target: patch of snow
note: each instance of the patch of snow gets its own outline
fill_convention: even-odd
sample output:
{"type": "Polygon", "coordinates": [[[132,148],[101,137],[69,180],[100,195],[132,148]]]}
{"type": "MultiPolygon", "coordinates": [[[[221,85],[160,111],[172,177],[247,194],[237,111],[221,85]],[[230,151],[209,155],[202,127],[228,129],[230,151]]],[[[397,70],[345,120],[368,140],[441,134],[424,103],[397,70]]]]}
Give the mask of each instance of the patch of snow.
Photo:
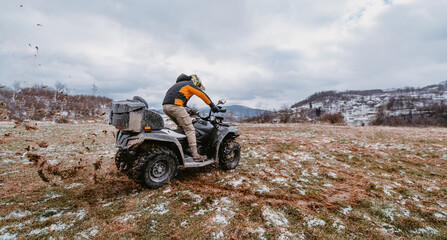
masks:
{"type": "Polygon", "coordinates": [[[152,214],[162,215],[170,211],[169,210],[169,209],[164,208],[170,203],[168,202],[164,202],[162,203],[161,203],[152,208],[150,207],[149,207],[144,210],[150,210],[148,211],[152,214]]]}
{"type": "Polygon", "coordinates": [[[242,184],[245,179],[246,178],[242,177],[236,180],[237,179],[235,179],[227,183],[229,185],[234,186],[232,187],[237,187],[242,184]]]}
{"type": "Polygon", "coordinates": [[[166,194],[171,192],[172,191],[171,188],[167,188],[167,189],[163,191],[163,194],[166,194]]]}
{"type": "Polygon", "coordinates": [[[14,234],[6,233],[2,235],[0,235],[0,239],[5,240],[13,240],[17,239],[17,234],[14,234]]]}
{"type": "Polygon", "coordinates": [[[89,231],[90,229],[89,234],[90,237],[95,237],[99,232],[99,230],[95,228],[90,228],[89,231]]]}
{"type": "Polygon", "coordinates": [[[126,214],[123,216],[118,218],[118,221],[122,223],[127,223],[125,222],[133,221],[135,218],[135,216],[130,214],[126,214]]]}
{"type": "Polygon", "coordinates": [[[5,226],[0,229],[0,234],[6,232],[7,229],[11,227],[9,226],[5,226]]]}
{"type": "MultiPolygon", "coordinates": [[[[230,198],[226,197],[224,197],[220,199],[220,202],[227,205],[233,204],[233,202],[230,198]]],[[[217,203],[216,201],[215,204],[217,203]]]]}
{"type": "Polygon", "coordinates": [[[66,189],[71,189],[77,187],[85,185],[81,183],[73,183],[64,187],[66,189]]]}
{"type": "Polygon", "coordinates": [[[415,234],[420,234],[435,235],[439,235],[439,231],[429,226],[424,227],[426,228],[422,228],[412,231],[411,232],[415,234]]]}
{"type": "Polygon", "coordinates": [[[436,213],[433,215],[437,218],[444,218],[447,216],[442,213],[436,213]]]}
{"type": "Polygon", "coordinates": [[[259,234],[259,236],[258,234],[259,239],[264,239],[262,240],[266,239],[265,234],[265,229],[264,229],[260,227],[259,227],[254,231],[259,234]]]}
{"type": "Polygon", "coordinates": [[[326,224],[326,222],[324,220],[316,218],[311,218],[307,220],[306,219],[306,223],[309,227],[320,226],[325,226],[326,224]]]}
{"type": "Polygon", "coordinates": [[[300,236],[299,238],[294,234],[293,234],[290,232],[286,230],[282,230],[281,233],[281,235],[276,239],[280,240],[299,239],[304,239],[304,236],[300,236]]]}
{"type": "Polygon", "coordinates": [[[380,210],[384,213],[384,215],[387,217],[392,221],[394,221],[394,215],[393,213],[394,209],[387,208],[383,208],[383,209],[380,210]]]}
{"type": "Polygon", "coordinates": [[[216,200],[214,201],[213,206],[215,208],[216,216],[212,219],[215,223],[227,225],[228,224],[228,220],[232,218],[232,217],[237,214],[231,209],[235,208],[233,206],[233,202],[232,200],[226,197],[224,197],[219,200],[220,201],[216,200]]]}
{"type": "Polygon", "coordinates": [[[48,229],[47,228],[43,228],[41,229],[35,229],[28,233],[28,235],[32,235],[31,236],[35,235],[39,235],[48,233],[48,229]]]}
{"type": "Polygon", "coordinates": [[[202,215],[213,210],[214,209],[199,209],[199,211],[194,214],[196,215],[202,215]]]}
{"type": "Polygon", "coordinates": [[[271,179],[271,182],[279,183],[283,183],[287,181],[288,179],[280,177],[276,178],[271,179]]]}
{"type": "Polygon", "coordinates": [[[212,235],[213,239],[220,239],[224,238],[224,235],[222,231],[220,231],[217,233],[213,232],[212,235]]]}
{"type": "Polygon", "coordinates": [[[106,207],[111,205],[114,203],[112,202],[108,202],[110,203],[103,204],[102,207],[106,207]]]}
{"type": "Polygon", "coordinates": [[[4,217],[0,217],[0,220],[6,219],[10,219],[13,218],[18,219],[23,218],[29,215],[30,213],[27,211],[24,212],[20,210],[15,210],[4,217]]]}
{"type": "Polygon", "coordinates": [[[352,207],[350,206],[349,206],[345,208],[342,208],[341,213],[345,214],[344,215],[348,214],[352,211],[352,207]]]}
{"type": "Polygon", "coordinates": [[[86,213],[87,212],[83,209],[82,209],[76,213],[76,217],[80,220],[81,220],[85,217],[86,213]]]}
{"type": "Polygon", "coordinates": [[[42,202],[39,203],[44,203],[52,199],[53,199],[63,196],[59,194],[51,193],[52,194],[48,194],[44,195],[44,199],[45,198],[42,202]]]}
{"type": "Polygon", "coordinates": [[[410,211],[409,210],[404,208],[403,210],[402,208],[402,214],[399,215],[403,216],[408,217],[410,216],[410,211]]]}
{"type": "Polygon", "coordinates": [[[265,207],[262,213],[263,217],[269,222],[267,223],[275,226],[279,226],[288,227],[289,222],[287,218],[280,212],[275,211],[269,208],[270,207],[265,207]]]}
{"type": "Polygon", "coordinates": [[[60,222],[58,222],[56,223],[51,225],[49,228],[50,231],[60,231],[68,229],[72,227],[72,224],[68,225],[64,223],[60,222]]]}
{"type": "Polygon", "coordinates": [[[217,214],[213,219],[214,222],[218,224],[222,224],[227,225],[228,223],[226,217],[220,214],[217,214]]]}
{"type": "Polygon", "coordinates": [[[383,192],[388,196],[392,196],[392,192],[393,193],[395,192],[391,190],[389,186],[383,186],[383,192]]]}
{"type": "Polygon", "coordinates": [[[54,160],[47,160],[47,162],[51,165],[55,165],[59,163],[60,161],[56,159],[52,159],[54,160]]]}
{"type": "Polygon", "coordinates": [[[254,190],[256,192],[262,193],[266,193],[270,192],[270,188],[268,186],[264,185],[261,186],[261,187],[254,190]]]}
{"type": "Polygon", "coordinates": [[[333,179],[337,178],[337,174],[333,173],[334,172],[330,172],[327,174],[329,178],[333,178],[333,179]]]}
{"type": "Polygon", "coordinates": [[[341,220],[337,218],[338,219],[335,219],[332,225],[333,227],[337,229],[337,232],[340,232],[345,229],[345,226],[341,220]]]}
{"type": "Polygon", "coordinates": [[[386,223],[382,223],[382,228],[377,229],[381,232],[386,234],[387,233],[398,233],[402,231],[400,230],[396,230],[396,228],[392,225],[386,223]]]}
{"type": "Polygon", "coordinates": [[[302,171],[301,175],[306,177],[309,176],[311,176],[307,173],[308,171],[308,169],[306,169],[302,171]]]}
{"type": "Polygon", "coordinates": [[[2,163],[6,164],[10,163],[14,163],[16,161],[9,159],[6,159],[2,160],[2,163]]]}
{"type": "Polygon", "coordinates": [[[394,182],[392,183],[397,186],[402,186],[400,183],[394,182]]]}
{"type": "Polygon", "coordinates": [[[433,186],[434,187],[429,187],[428,186],[427,191],[431,192],[435,191],[439,191],[441,189],[439,187],[433,186]]]}

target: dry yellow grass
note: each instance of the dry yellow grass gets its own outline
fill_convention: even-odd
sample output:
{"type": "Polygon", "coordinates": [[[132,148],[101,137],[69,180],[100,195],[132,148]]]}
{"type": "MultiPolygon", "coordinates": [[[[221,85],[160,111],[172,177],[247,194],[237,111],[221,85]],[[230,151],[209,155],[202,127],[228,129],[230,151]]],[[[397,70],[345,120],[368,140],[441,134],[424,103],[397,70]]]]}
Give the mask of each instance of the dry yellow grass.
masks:
{"type": "Polygon", "coordinates": [[[306,124],[242,124],[238,126],[241,134],[239,139],[243,153],[240,166],[233,171],[223,171],[216,167],[182,171],[171,184],[156,190],[143,189],[119,173],[114,166],[114,128],[104,123],[63,124],[37,123],[36,129],[27,129],[23,126],[14,127],[13,122],[0,122],[0,185],[2,192],[0,199],[0,239],[24,238],[28,239],[55,238],[141,239],[145,238],[162,239],[170,238],[175,239],[311,239],[315,238],[408,239],[445,239],[447,235],[447,129],[433,128],[356,127],[306,124]]]}

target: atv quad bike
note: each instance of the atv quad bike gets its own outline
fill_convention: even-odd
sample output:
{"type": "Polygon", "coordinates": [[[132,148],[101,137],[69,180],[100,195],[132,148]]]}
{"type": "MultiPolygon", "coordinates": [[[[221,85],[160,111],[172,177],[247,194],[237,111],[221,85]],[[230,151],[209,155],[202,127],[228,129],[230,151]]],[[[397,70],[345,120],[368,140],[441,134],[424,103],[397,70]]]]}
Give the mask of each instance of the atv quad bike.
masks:
{"type": "MultiPolygon", "coordinates": [[[[118,169],[134,181],[147,188],[158,188],[170,182],[176,175],[179,169],[198,168],[217,163],[222,169],[227,170],[236,168],[240,160],[241,151],[240,146],[236,141],[239,134],[234,124],[225,122],[223,117],[218,113],[209,112],[208,116],[202,116],[197,112],[193,112],[197,117],[192,121],[196,131],[197,147],[200,154],[207,156],[207,160],[200,162],[195,162],[191,156],[191,152],[186,137],[182,128],[174,129],[165,128],[163,118],[156,112],[148,109],[146,101],[140,97],[136,96],[132,100],[118,101],[111,102],[110,123],[117,128],[116,143],[118,150],[115,157],[115,162],[118,169]]],[[[220,112],[227,112],[222,106],[226,101],[220,100],[217,105],[220,112]]]]}

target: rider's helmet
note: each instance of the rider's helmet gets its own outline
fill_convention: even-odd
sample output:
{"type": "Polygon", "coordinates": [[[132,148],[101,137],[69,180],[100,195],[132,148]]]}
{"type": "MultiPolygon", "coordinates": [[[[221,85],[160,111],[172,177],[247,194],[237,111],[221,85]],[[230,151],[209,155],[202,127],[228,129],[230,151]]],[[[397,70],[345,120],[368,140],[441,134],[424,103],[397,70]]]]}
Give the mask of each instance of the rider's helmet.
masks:
{"type": "Polygon", "coordinates": [[[202,83],[200,79],[196,74],[192,74],[191,76],[191,80],[195,86],[196,86],[202,90],[205,90],[205,88],[202,83]]]}

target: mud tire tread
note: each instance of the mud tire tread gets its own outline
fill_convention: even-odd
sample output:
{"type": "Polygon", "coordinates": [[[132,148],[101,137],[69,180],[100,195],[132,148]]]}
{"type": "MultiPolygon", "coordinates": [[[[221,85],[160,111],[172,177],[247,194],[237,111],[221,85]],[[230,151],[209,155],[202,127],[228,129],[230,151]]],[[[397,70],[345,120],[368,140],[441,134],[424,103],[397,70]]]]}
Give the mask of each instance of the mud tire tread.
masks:
{"type": "Polygon", "coordinates": [[[141,154],[134,163],[132,170],[128,172],[128,177],[132,179],[137,183],[146,188],[155,189],[161,187],[166,184],[170,182],[177,174],[179,169],[178,159],[173,151],[162,147],[156,147],[149,151],[145,154],[141,154]],[[173,168],[166,181],[160,182],[150,182],[145,179],[145,173],[147,165],[156,158],[161,155],[166,156],[173,165],[172,168],[173,168]]]}
{"type": "Polygon", "coordinates": [[[229,170],[234,169],[238,166],[240,159],[241,152],[241,148],[238,142],[231,138],[227,138],[223,140],[221,145],[219,149],[219,163],[220,167],[224,170],[229,170]],[[235,154],[237,155],[233,157],[236,158],[232,161],[225,161],[227,160],[226,155],[230,152],[235,154]]]}

